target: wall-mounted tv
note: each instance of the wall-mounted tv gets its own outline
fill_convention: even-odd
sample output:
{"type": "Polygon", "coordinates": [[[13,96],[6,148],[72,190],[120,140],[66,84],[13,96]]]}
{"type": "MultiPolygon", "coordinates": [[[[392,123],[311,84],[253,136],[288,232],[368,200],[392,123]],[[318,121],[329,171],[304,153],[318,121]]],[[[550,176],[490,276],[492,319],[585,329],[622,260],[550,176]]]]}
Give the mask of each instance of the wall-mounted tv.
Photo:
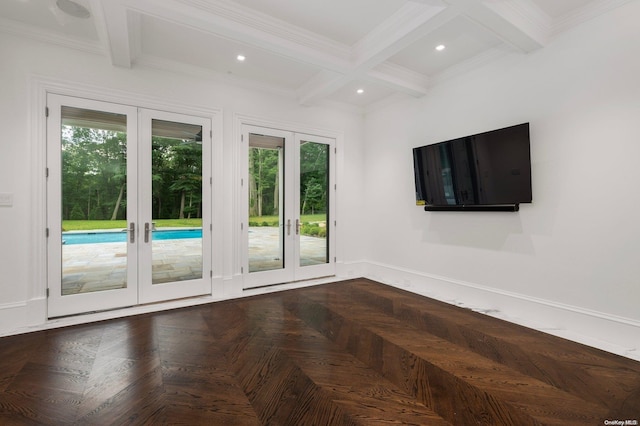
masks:
{"type": "Polygon", "coordinates": [[[454,210],[477,206],[514,206],[517,211],[519,203],[532,203],[529,122],[518,125],[415,148],[413,150],[416,197],[416,204],[425,206],[425,210],[454,210]]]}

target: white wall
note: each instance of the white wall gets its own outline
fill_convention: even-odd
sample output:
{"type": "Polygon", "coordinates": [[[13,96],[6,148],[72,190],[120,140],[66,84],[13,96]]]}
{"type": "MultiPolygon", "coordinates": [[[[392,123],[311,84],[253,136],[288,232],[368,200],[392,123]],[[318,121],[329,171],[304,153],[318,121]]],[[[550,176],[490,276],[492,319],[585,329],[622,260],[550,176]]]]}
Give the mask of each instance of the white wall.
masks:
{"type": "MultiPolygon", "coordinates": [[[[144,98],[223,110],[223,189],[224,237],[221,250],[224,254],[223,276],[226,280],[224,291],[227,295],[237,294],[237,289],[228,288],[235,285],[233,227],[238,214],[234,209],[234,157],[236,148],[233,137],[236,113],[281,123],[290,123],[306,129],[324,129],[340,136],[337,177],[339,185],[337,207],[340,220],[337,241],[339,272],[347,275],[352,269],[348,264],[362,260],[363,249],[358,223],[362,202],[363,163],[362,159],[363,127],[362,113],[323,107],[301,107],[294,99],[275,94],[232,86],[225,82],[134,67],[127,69],[113,67],[105,57],[35,42],[1,33],[0,38],[0,130],[0,193],[13,193],[14,206],[0,208],[0,335],[24,326],[42,323],[46,317],[44,295],[45,284],[39,274],[32,272],[39,248],[32,244],[31,230],[38,229],[33,222],[40,214],[31,193],[41,184],[43,173],[34,161],[38,153],[31,151],[32,141],[38,136],[31,119],[34,107],[32,90],[34,79],[57,80],[79,85],[139,95],[144,98]]],[[[42,150],[41,146],[35,146],[35,151],[42,150]]]]}
{"type": "Polygon", "coordinates": [[[222,110],[224,119],[224,278],[233,277],[233,237],[231,226],[237,214],[233,207],[234,113],[342,132],[344,136],[338,167],[338,247],[339,273],[344,276],[360,276],[364,263],[367,276],[413,291],[485,311],[638,359],[640,316],[640,228],[636,219],[640,206],[640,167],[636,166],[640,153],[640,26],[640,3],[634,2],[558,37],[542,50],[526,55],[508,55],[477,71],[434,87],[426,98],[402,102],[367,114],[365,121],[360,115],[336,109],[299,107],[295,100],[210,80],[139,68],[114,68],[106,58],[2,34],[0,38],[0,129],[0,191],[14,194],[14,206],[0,208],[0,334],[45,320],[44,304],[31,302],[45,286],[32,271],[34,256],[31,234],[37,213],[31,193],[43,173],[34,166],[31,83],[35,75],[137,94],[222,110]],[[531,122],[534,203],[521,206],[520,213],[427,213],[414,205],[411,147],[527,121],[531,122]]]}
{"type": "Polygon", "coordinates": [[[368,275],[391,284],[481,310],[490,310],[507,318],[632,356],[640,356],[640,174],[640,2],[633,2],[559,36],[543,49],[529,54],[509,54],[475,72],[438,84],[425,98],[392,105],[366,115],[366,192],[369,238],[366,257],[370,263],[368,275]],[[522,204],[520,213],[425,212],[415,205],[411,148],[529,121],[531,126],[533,204],[522,204]]]}

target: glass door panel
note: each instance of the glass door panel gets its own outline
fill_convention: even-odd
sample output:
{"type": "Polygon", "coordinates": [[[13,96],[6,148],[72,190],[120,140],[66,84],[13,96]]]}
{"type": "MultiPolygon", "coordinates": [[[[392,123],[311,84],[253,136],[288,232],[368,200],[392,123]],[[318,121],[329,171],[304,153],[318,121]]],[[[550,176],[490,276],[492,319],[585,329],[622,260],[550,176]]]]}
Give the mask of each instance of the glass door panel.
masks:
{"type": "Polygon", "coordinates": [[[328,225],[329,221],[330,176],[329,169],[330,164],[329,145],[321,143],[312,142],[304,140],[300,142],[299,183],[299,267],[329,263],[329,229],[328,225]]]}
{"type": "Polygon", "coordinates": [[[248,265],[250,273],[270,270],[281,269],[285,268],[284,237],[284,230],[282,216],[283,170],[284,138],[260,135],[249,133],[249,154],[248,203],[249,227],[248,236],[249,240],[248,265]]]}
{"type": "Polygon", "coordinates": [[[202,126],[152,119],[152,145],[151,149],[152,165],[152,219],[150,233],[152,244],[152,284],[199,279],[203,277],[202,231],[202,196],[203,192],[202,179],[202,126]]]}
{"type": "Polygon", "coordinates": [[[62,106],[61,110],[62,212],[62,295],[127,288],[127,232],[122,230],[126,228],[126,195],[127,175],[126,166],[127,150],[126,115],[62,106]]]}
{"type": "Polygon", "coordinates": [[[334,246],[335,211],[334,204],[335,186],[334,182],[335,170],[333,155],[335,154],[335,141],[330,138],[315,136],[296,134],[296,179],[295,203],[297,207],[296,230],[296,261],[295,279],[300,280],[335,275],[335,254],[334,246]]]}
{"type": "Polygon", "coordinates": [[[50,113],[47,125],[51,137],[47,161],[50,172],[48,181],[49,272],[49,317],[130,305],[136,296],[136,247],[135,222],[136,206],[132,202],[131,189],[136,187],[135,165],[136,109],[81,99],[50,95],[48,102],[50,113]]]}
{"type": "Polygon", "coordinates": [[[141,237],[140,299],[142,303],[207,294],[211,292],[211,168],[210,163],[211,143],[210,120],[202,118],[145,109],[141,114],[142,129],[141,133],[140,192],[139,196],[141,237]]]}

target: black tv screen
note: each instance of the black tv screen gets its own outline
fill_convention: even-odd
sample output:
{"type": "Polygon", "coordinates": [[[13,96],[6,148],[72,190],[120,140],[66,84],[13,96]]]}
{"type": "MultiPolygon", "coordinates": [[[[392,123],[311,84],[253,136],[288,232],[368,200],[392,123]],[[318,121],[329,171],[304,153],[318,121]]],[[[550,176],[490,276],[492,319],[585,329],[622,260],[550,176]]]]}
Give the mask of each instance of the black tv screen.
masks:
{"type": "Polygon", "coordinates": [[[430,206],[469,206],[502,205],[528,203],[532,202],[530,147],[529,122],[518,125],[415,148],[413,150],[416,197],[416,204],[430,206]]]}

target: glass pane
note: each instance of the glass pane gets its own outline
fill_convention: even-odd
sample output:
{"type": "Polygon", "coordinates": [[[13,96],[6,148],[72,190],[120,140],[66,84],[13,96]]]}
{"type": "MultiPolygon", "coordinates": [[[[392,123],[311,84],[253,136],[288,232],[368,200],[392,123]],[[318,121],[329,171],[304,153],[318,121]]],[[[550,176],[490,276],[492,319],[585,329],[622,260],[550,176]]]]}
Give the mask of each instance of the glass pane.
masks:
{"type": "Polygon", "coordinates": [[[198,279],[203,277],[202,223],[202,126],[158,120],[152,120],[152,220],[149,231],[152,242],[152,284],[198,279]]]}
{"type": "Polygon", "coordinates": [[[283,205],[283,155],[284,139],[275,137],[249,134],[249,215],[248,242],[249,272],[255,272],[285,268],[284,260],[283,205]]]}
{"type": "Polygon", "coordinates": [[[329,210],[329,145],[302,140],[300,148],[300,216],[301,225],[300,230],[300,266],[305,266],[329,263],[328,241],[329,237],[327,224],[329,220],[328,214],[329,210]]]}
{"type": "Polygon", "coordinates": [[[62,220],[62,296],[66,295],[125,288],[127,273],[126,193],[127,177],[126,158],[127,140],[125,115],[62,106],[61,112],[62,220]]]}

